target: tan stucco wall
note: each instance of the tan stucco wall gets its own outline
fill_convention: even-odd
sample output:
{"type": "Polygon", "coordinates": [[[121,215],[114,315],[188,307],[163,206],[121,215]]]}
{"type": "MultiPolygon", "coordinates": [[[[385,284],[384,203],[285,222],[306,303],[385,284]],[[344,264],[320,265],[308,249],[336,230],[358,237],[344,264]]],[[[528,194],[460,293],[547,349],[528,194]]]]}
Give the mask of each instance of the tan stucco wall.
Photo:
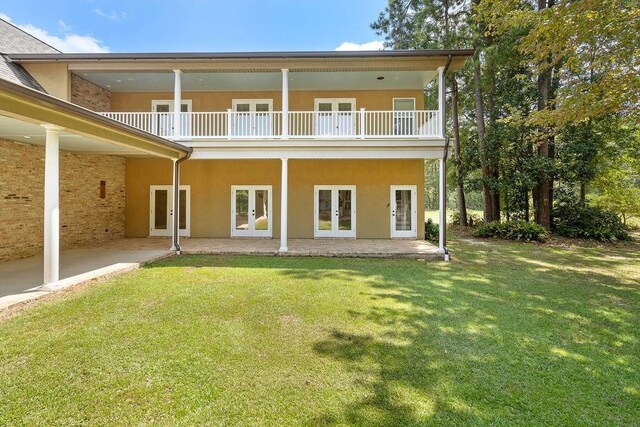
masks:
{"type": "MultiPolygon", "coordinates": [[[[62,248],[67,249],[124,237],[125,199],[125,158],[114,156],[81,154],[61,151],[59,164],[60,174],[60,238],[62,248]],[[100,199],[100,181],[106,181],[106,198],[100,199]]],[[[32,256],[42,252],[43,243],[44,181],[44,147],[29,144],[0,140],[0,237],[0,261],[32,256]]]]}
{"type": "MultiPolygon", "coordinates": [[[[314,111],[314,98],[356,98],[356,109],[363,108],[370,110],[393,110],[393,97],[403,98],[407,97],[416,98],[416,109],[423,110],[424,100],[422,91],[416,90],[386,91],[291,91],[289,95],[289,111],[314,111]]],[[[273,111],[280,111],[282,94],[278,91],[260,92],[188,92],[184,91],[181,96],[183,100],[192,99],[192,111],[225,111],[232,108],[232,99],[273,99],[273,111]]],[[[152,92],[118,93],[113,92],[111,99],[111,111],[122,112],[146,112],[151,111],[152,100],[173,100],[173,92],[152,92]]]]}
{"type": "Polygon", "coordinates": [[[48,93],[48,94],[67,101],[71,100],[71,77],[66,64],[62,63],[27,63],[22,65],[48,93]]]}
{"type": "MultiPolygon", "coordinates": [[[[314,185],[356,185],[356,207],[357,238],[390,238],[389,202],[391,185],[417,185],[418,213],[424,205],[423,182],[423,160],[289,160],[289,238],[313,238],[314,185]]],[[[273,237],[279,237],[280,226],[280,176],[281,162],[277,160],[188,160],[182,166],[181,185],[191,185],[191,237],[217,237],[226,238],[230,236],[231,185],[273,185],[273,237]]],[[[155,159],[127,159],[126,187],[127,191],[126,218],[126,235],[130,237],[145,237],[149,235],[149,185],[171,185],[171,161],[155,159]]],[[[418,236],[424,228],[423,215],[418,214],[418,236]]]]}

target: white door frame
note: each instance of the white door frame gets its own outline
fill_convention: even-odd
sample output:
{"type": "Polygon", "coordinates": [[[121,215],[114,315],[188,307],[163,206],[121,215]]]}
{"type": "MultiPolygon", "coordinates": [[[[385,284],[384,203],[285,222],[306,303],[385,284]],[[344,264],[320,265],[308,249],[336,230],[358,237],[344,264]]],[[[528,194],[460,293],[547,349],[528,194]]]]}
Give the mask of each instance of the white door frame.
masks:
{"type": "Polygon", "coordinates": [[[314,185],[314,238],[336,237],[351,238],[356,238],[356,185],[314,185]],[[337,217],[338,193],[339,190],[351,190],[351,230],[339,230],[337,217]],[[318,224],[319,190],[331,190],[332,230],[318,230],[318,224]]]}
{"type": "Polygon", "coordinates": [[[273,212],[272,208],[273,202],[273,196],[272,185],[231,185],[231,236],[234,237],[262,237],[271,238],[273,231],[273,212]],[[258,190],[266,190],[268,195],[268,230],[255,230],[255,192],[258,190]],[[248,190],[248,208],[249,214],[247,230],[236,230],[236,217],[235,213],[236,201],[236,192],[239,190],[248,190]]]}
{"type": "Polygon", "coordinates": [[[339,113],[338,108],[338,103],[351,103],[352,107],[351,114],[351,132],[349,135],[356,135],[356,98],[314,98],[314,135],[323,136],[341,136],[337,129],[337,125],[333,127],[332,133],[320,134],[319,131],[320,127],[319,122],[320,117],[319,104],[322,103],[332,103],[332,121],[334,125],[337,123],[339,113]]]}
{"type": "Polygon", "coordinates": [[[231,135],[240,137],[247,136],[269,137],[273,136],[274,123],[273,108],[273,99],[232,99],[232,111],[235,113],[234,118],[231,123],[231,135]],[[266,113],[264,112],[256,112],[256,104],[267,104],[268,106],[266,132],[259,132],[255,135],[255,130],[258,117],[258,113],[266,113]],[[242,116],[238,113],[248,114],[249,124],[251,131],[247,132],[239,129],[240,120],[242,116]],[[237,109],[238,104],[249,104],[249,112],[238,112],[237,109]]]}
{"type": "MultiPolygon", "coordinates": [[[[174,207],[173,198],[174,194],[172,185],[150,185],[149,224],[149,236],[172,236],[173,228],[173,211],[174,207]],[[157,230],[154,227],[155,217],[154,213],[155,205],[155,195],[156,190],[167,190],[167,218],[168,224],[167,229],[157,230]]],[[[179,190],[186,190],[186,229],[181,229],[178,234],[183,237],[190,237],[190,185],[180,185],[179,190]]]]}
{"type": "MultiPolygon", "coordinates": [[[[173,125],[169,129],[169,124],[173,124],[174,100],[151,100],[151,112],[156,113],[157,111],[157,107],[161,105],[167,105],[168,109],[166,120],[162,120],[160,116],[154,113],[152,120],[152,132],[161,136],[173,136],[173,125]]],[[[191,135],[191,124],[190,115],[186,116],[182,117],[181,128],[181,133],[184,135],[191,135]]],[[[192,112],[192,99],[181,99],[181,105],[186,105],[188,113],[192,112]]]]}
{"type": "Polygon", "coordinates": [[[390,234],[391,238],[417,238],[417,185],[390,185],[390,234]],[[396,230],[396,201],[395,194],[396,190],[411,190],[411,230],[396,230]]]}

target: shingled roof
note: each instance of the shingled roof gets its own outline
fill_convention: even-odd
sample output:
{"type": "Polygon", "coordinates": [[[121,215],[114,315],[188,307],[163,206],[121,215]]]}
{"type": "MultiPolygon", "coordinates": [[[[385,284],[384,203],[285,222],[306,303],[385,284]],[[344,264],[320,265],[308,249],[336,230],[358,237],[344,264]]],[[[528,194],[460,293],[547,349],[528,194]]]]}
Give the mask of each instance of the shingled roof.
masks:
{"type": "Polygon", "coordinates": [[[0,78],[43,92],[46,92],[30,74],[20,65],[13,62],[5,55],[19,53],[60,53],[60,51],[47,44],[17,27],[6,21],[0,18],[0,78]]]}

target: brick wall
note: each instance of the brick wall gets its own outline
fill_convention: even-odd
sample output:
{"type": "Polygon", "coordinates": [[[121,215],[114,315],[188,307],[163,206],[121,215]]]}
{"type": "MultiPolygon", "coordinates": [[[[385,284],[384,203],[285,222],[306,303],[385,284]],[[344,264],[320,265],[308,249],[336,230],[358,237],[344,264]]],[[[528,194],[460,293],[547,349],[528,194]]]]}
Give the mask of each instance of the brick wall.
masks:
{"type": "MultiPolygon", "coordinates": [[[[125,207],[125,159],[117,156],[79,154],[60,151],[60,182],[61,248],[66,249],[124,237],[125,207]],[[106,181],[105,199],[100,198],[100,181],[106,181]]],[[[32,256],[42,252],[43,241],[44,171],[44,147],[0,139],[0,261],[32,256]]]]}
{"type": "Polygon", "coordinates": [[[77,75],[72,73],[71,78],[71,102],[96,112],[106,112],[111,111],[111,92],[77,75]]]}

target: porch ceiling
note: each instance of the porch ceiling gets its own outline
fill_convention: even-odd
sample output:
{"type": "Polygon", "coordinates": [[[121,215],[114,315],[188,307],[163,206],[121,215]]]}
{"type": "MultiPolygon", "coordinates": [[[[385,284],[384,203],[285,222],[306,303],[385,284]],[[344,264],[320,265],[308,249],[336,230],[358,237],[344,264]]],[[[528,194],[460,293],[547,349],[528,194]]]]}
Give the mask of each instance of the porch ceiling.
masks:
{"type": "MultiPolygon", "coordinates": [[[[65,130],[59,133],[60,149],[68,151],[92,153],[93,154],[104,154],[117,155],[129,157],[149,157],[150,154],[139,151],[123,146],[110,143],[85,136],[71,133],[65,130]]],[[[25,143],[44,146],[45,144],[46,133],[45,128],[37,124],[5,116],[0,115],[0,138],[25,143]]]]}
{"type": "MultiPolygon", "coordinates": [[[[310,72],[289,72],[289,90],[420,90],[438,75],[436,71],[314,71],[310,72]]],[[[279,91],[282,86],[282,72],[238,72],[192,71],[183,70],[182,81],[182,91],[279,91]]],[[[84,71],[77,73],[84,78],[112,92],[172,92],[174,83],[174,75],[172,71],[155,70],[150,72],[96,71],[84,71]]]]}

